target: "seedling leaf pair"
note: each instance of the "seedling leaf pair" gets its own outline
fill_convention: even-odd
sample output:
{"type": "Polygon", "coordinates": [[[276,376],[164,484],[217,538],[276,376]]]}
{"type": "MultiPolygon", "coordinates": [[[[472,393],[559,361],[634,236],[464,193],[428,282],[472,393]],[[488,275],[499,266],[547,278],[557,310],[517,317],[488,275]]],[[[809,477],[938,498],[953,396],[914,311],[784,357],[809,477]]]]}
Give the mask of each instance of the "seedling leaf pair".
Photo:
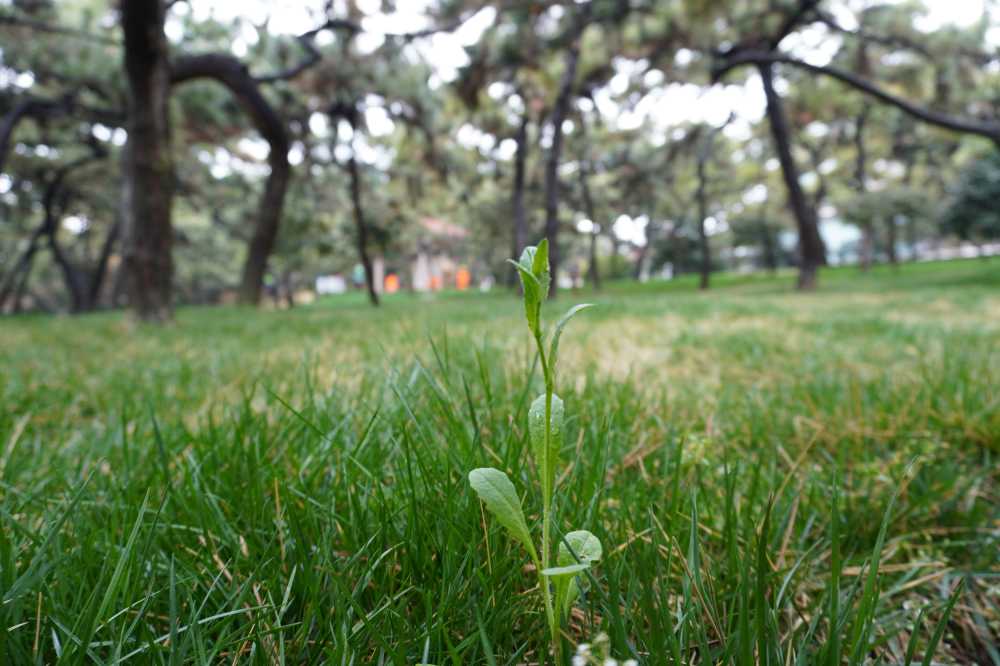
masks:
{"type": "Polygon", "coordinates": [[[541,336],[540,321],[541,304],[548,296],[550,281],[548,258],[548,242],[544,238],[537,247],[532,246],[526,247],[518,261],[509,260],[519,271],[524,292],[524,307],[529,327],[536,337],[541,336]]]}

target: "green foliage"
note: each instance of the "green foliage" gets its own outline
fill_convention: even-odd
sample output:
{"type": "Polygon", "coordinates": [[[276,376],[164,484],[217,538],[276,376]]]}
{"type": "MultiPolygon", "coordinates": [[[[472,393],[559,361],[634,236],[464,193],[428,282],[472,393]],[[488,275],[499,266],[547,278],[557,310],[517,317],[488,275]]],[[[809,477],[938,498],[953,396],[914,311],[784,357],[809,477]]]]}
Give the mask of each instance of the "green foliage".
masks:
{"type": "Polygon", "coordinates": [[[1000,151],[994,151],[972,162],[962,173],[954,187],[950,200],[942,217],[942,226],[947,232],[952,233],[964,240],[979,242],[1000,238],[1000,207],[997,202],[1000,201],[1000,151]]]}

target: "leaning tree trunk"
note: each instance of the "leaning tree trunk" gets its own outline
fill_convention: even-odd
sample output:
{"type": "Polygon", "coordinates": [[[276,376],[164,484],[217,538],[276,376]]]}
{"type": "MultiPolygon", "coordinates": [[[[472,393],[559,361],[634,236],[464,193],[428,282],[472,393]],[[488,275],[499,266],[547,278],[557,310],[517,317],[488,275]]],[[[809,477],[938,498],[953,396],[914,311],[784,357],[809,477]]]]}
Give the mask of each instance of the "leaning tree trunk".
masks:
{"type": "Polygon", "coordinates": [[[279,230],[284,201],[290,175],[290,167],[288,159],[289,141],[285,123],[261,92],[257,82],[238,59],[227,54],[211,53],[178,58],[172,65],[172,83],[178,84],[197,79],[212,79],[227,87],[249,116],[258,132],[269,144],[268,160],[270,171],[258,208],[254,231],[248,246],[241,283],[240,301],[250,304],[259,304],[268,260],[274,249],[279,230]]]}
{"type": "Polygon", "coordinates": [[[790,131],[781,100],[774,89],[772,65],[766,63],[758,65],[758,70],[762,79],[767,102],[766,109],[772,135],[788,193],[788,204],[797,223],[799,252],[799,265],[798,288],[802,290],[811,290],[816,287],[818,268],[825,263],[825,248],[819,232],[815,211],[809,206],[799,181],[799,173],[791,152],[790,131]]]}
{"type": "Polygon", "coordinates": [[[566,54],[565,70],[560,84],[559,91],[550,116],[550,122],[552,129],[552,140],[545,166],[545,236],[548,240],[549,250],[549,259],[552,281],[550,288],[550,297],[554,297],[557,291],[558,273],[561,256],[558,240],[559,223],[559,208],[560,186],[558,173],[563,139],[563,124],[567,116],[572,98],[580,52],[578,34],[571,43],[566,54]]]}
{"type": "MultiPolygon", "coordinates": [[[[528,128],[530,120],[529,114],[526,108],[515,138],[516,147],[514,165],[514,174],[512,198],[513,227],[512,242],[512,257],[517,260],[528,243],[527,215],[524,202],[526,165],[528,146],[528,128]]],[[[511,287],[516,283],[516,270],[512,270],[510,273],[511,287]]]]}
{"type": "Polygon", "coordinates": [[[173,264],[171,255],[173,239],[171,212],[174,178],[171,154],[168,105],[170,77],[167,42],[164,32],[165,6],[160,0],[121,0],[121,22],[124,34],[124,62],[128,87],[127,139],[123,193],[124,242],[123,251],[130,305],[141,320],[165,322],[173,317],[171,299],[173,264]]]}
{"type": "Polygon", "coordinates": [[[362,202],[360,176],[355,157],[352,152],[347,164],[348,171],[350,178],[350,190],[357,235],[358,252],[364,271],[366,285],[370,301],[375,306],[379,306],[379,299],[375,283],[372,262],[368,253],[368,232],[362,202]]]}

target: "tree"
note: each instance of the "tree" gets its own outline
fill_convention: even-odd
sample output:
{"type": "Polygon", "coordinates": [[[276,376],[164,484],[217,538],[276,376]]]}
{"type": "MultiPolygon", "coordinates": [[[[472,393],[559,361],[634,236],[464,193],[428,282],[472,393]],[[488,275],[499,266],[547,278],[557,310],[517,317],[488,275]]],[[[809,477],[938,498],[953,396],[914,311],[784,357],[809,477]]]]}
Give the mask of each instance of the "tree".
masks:
{"type": "Polygon", "coordinates": [[[1000,199],[1000,152],[994,151],[975,160],[963,170],[952,190],[951,195],[942,215],[941,223],[944,230],[955,235],[964,240],[979,244],[988,241],[1000,239],[1000,208],[997,204],[1000,199]]]}
{"type": "Polygon", "coordinates": [[[170,73],[166,37],[164,32],[165,6],[160,0],[123,0],[121,4],[121,22],[124,39],[123,57],[128,85],[128,142],[125,149],[123,197],[123,251],[130,304],[139,318],[148,321],[164,322],[172,318],[173,235],[172,218],[172,200],[174,189],[173,160],[170,149],[169,95],[170,73]]]}

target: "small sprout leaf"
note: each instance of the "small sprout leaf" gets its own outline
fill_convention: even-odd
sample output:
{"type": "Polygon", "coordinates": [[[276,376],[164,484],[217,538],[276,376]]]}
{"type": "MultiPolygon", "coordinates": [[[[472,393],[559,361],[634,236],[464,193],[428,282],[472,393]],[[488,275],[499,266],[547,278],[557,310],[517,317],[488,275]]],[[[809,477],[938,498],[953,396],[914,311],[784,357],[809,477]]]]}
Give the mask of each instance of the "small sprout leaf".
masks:
{"type": "MultiPolygon", "coordinates": [[[[544,298],[543,291],[547,293],[547,285],[543,288],[538,278],[532,273],[530,261],[526,263],[524,255],[521,262],[511,262],[519,271],[524,293],[524,304],[526,316],[530,330],[537,334],[540,330],[540,313],[541,303],[544,298]]],[[[525,249],[525,253],[534,249],[529,247],[525,249]]]]}
{"type": "Polygon", "coordinates": [[[541,287],[540,292],[541,300],[547,298],[551,280],[549,263],[548,240],[542,239],[532,257],[531,268],[532,272],[538,280],[541,287]]]}
{"type": "MultiPolygon", "coordinates": [[[[559,543],[557,562],[562,567],[567,567],[577,563],[589,565],[600,560],[603,554],[602,546],[598,538],[588,531],[584,530],[578,530],[566,534],[563,541],[559,543]]],[[[564,615],[568,614],[573,604],[579,596],[581,590],[575,577],[557,585],[558,604],[564,615]]]]}
{"type": "Polygon", "coordinates": [[[504,527],[527,548],[533,559],[536,559],[535,551],[523,512],[520,500],[512,483],[505,473],[493,468],[476,468],[469,473],[470,485],[489,510],[504,527]]]}
{"type": "Polygon", "coordinates": [[[580,304],[569,309],[557,323],[554,329],[549,351],[548,360],[550,371],[554,372],[556,365],[560,338],[564,328],[573,317],[580,312],[588,308],[593,307],[593,304],[586,303],[580,304]]]}
{"type": "Polygon", "coordinates": [[[598,538],[587,530],[578,530],[566,534],[558,549],[558,565],[564,566],[579,562],[584,563],[592,563],[600,560],[603,554],[602,545],[598,538]]]}

